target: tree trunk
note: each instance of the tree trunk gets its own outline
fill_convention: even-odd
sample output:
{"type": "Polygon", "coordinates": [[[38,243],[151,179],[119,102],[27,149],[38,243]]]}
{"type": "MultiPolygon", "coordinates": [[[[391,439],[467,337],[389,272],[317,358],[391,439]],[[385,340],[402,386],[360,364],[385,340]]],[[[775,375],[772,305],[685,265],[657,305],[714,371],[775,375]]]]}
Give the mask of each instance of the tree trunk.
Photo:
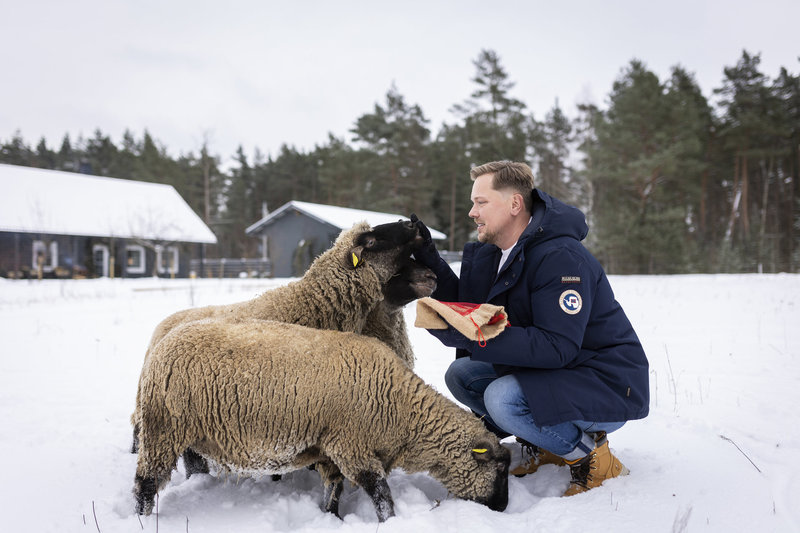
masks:
{"type": "Polygon", "coordinates": [[[749,210],[749,189],[748,166],[748,160],[746,154],[743,158],[741,169],[742,174],[741,178],[742,190],[742,219],[745,242],[749,240],[750,229],[749,210]]]}
{"type": "Polygon", "coordinates": [[[732,241],[733,232],[735,223],[738,213],[739,204],[741,199],[741,187],[739,181],[739,174],[740,158],[737,154],[735,158],[734,173],[734,183],[733,187],[734,193],[734,197],[732,203],[731,210],[727,227],[723,241],[724,246],[722,247],[726,250],[728,249],[732,241]]]}
{"type": "Polygon", "coordinates": [[[772,174],[774,162],[774,157],[771,156],[768,169],[764,170],[764,163],[762,158],[761,163],[764,186],[763,184],[760,220],[758,251],[758,269],[759,273],[763,272],[764,248],[766,232],[767,216],[769,197],[769,187],[770,175],[772,174]]]}
{"type": "Polygon", "coordinates": [[[455,221],[456,213],[456,182],[457,178],[455,172],[451,176],[451,188],[450,211],[450,225],[449,250],[455,250],[455,245],[456,219],[455,221]]]}

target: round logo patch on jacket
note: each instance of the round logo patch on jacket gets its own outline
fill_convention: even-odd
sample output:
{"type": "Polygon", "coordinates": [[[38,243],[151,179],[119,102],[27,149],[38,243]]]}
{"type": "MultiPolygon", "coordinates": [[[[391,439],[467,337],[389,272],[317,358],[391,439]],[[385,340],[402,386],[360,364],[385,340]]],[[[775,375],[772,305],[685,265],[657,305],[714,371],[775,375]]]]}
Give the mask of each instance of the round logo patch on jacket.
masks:
{"type": "Polygon", "coordinates": [[[559,296],[559,303],[562,310],[567,314],[574,315],[581,311],[582,305],[582,299],[579,293],[575,290],[566,290],[559,296]]]}

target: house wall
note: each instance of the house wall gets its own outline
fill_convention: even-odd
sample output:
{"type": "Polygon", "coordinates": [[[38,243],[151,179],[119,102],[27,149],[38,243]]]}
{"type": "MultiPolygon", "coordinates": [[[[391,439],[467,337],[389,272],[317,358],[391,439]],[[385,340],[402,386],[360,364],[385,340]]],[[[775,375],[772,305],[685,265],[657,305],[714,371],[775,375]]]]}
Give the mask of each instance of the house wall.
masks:
{"type": "MultiPolygon", "coordinates": [[[[157,263],[158,255],[154,249],[130,240],[95,237],[33,234],[29,233],[0,232],[0,277],[29,278],[38,277],[38,269],[34,261],[34,241],[42,241],[48,252],[54,250],[53,243],[57,252],[57,259],[54,267],[51,257],[46,258],[42,273],[43,277],[71,278],[76,277],[100,277],[104,275],[118,277],[143,277],[156,275],[162,277],[173,276],[168,270],[158,272],[157,263]],[[133,265],[130,260],[136,258],[141,254],[145,261],[133,265]]],[[[178,243],[173,245],[178,251],[178,264],[174,277],[188,277],[191,258],[200,258],[203,245],[191,243],[178,243]]],[[[168,265],[166,253],[162,261],[162,266],[168,265]]]]}
{"type": "Polygon", "coordinates": [[[271,261],[273,277],[298,277],[302,276],[315,258],[329,248],[340,233],[339,229],[329,224],[320,222],[297,211],[292,211],[273,222],[262,231],[268,236],[268,257],[271,261]]]}

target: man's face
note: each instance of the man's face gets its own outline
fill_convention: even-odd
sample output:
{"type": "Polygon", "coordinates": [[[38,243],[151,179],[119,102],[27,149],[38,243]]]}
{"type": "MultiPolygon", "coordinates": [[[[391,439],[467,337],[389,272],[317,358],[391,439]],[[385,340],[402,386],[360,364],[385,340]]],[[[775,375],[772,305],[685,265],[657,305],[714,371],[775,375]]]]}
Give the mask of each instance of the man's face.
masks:
{"type": "Polygon", "coordinates": [[[468,214],[476,223],[478,227],[478,240],[483,243],[494,244],[503,248],[500,243],[504,241],[505,231],[512,221],[512,193],[508,191],[499,191],[492,188],[493,174],[483,174],[474,180],[471,194],[472,208],[468,214]]]}

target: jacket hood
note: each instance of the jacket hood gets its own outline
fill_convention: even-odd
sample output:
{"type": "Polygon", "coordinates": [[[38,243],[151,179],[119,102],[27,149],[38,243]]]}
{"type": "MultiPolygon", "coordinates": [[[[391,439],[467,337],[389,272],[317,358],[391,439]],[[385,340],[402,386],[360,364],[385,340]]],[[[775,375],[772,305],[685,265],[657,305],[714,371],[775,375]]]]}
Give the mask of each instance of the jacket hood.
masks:
{"type": "Polygon", "coordinates": [[[588,226],[583,212],[579,209],[563,202],[535,188],[532,192],[533,200],[533,206],[532,221],[520,237],[520,242],[525,242],[532,236],[536,235],[535,244],[561,237],[567,237],[582,241],[588,233],[588,226]]]}

